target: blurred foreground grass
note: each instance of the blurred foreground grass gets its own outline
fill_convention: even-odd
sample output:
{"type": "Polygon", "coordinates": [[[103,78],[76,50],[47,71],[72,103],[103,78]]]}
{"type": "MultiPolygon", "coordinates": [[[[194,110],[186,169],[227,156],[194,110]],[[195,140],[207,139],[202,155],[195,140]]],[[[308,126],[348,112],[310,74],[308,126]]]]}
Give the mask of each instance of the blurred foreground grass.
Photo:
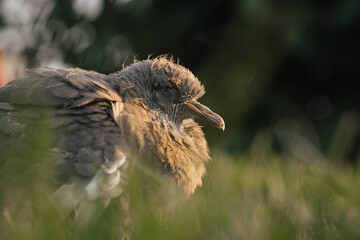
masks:
{"type": "Polygon", "coordinates": [[[284,161],[276,154],[267,156],[263,161],[255,161],[247,156],[235,157],[215,153],[214,159],[208,167],[208,173],[204,180],[204,185],[189,199],[182,196],[172,189],[158,184],[162,179],[158,175],[141,170],[130,176],[127,191],[127,197],[131,202],[128,212],[124,215],[119,201],[112,201],[105,211],[99,211],[99,216],[87,226],[80,227],[69,218],[64,218],[45,192],[41,190],[41,184],[29,186],[26,194],[4,190],[5,198],[13,200],[11,206],[3,206],[0,221],[0,239],[120,239],[123,234],[132,239],[360,239],[360,173],[356,168],[322,163],[305,164],[295,161],[284,161]],[[140,187],[144,180],[150,182],[151,188],[140,187]]]}

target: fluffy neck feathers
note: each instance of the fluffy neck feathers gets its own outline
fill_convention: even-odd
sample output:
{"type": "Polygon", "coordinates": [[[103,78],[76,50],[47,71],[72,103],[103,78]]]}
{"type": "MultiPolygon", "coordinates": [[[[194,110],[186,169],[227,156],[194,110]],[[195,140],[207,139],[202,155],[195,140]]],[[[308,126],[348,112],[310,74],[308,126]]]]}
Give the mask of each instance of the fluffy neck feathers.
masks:
{"type": "Polygon", "coordinates": [[[181,124],[181,129],[177,129],[172,123],[161,117],[155,120],[151,118],[144,105],[133,104],[127,103],[124,109],[125,112],[122,124],[125,130],[125,134],[130,142],[135,143],[138,147],[140,154],[149,155],[153,158],[153,162],[156,168],[170,177],[185,193],[189,195],[195,192],[196,187],[201,186],[203,181],[201,179],[206,173],[205,165],[210,159],[208,152],[209,152],[206,140],[200,126],[191,119],[186,120],[181,124]]]}

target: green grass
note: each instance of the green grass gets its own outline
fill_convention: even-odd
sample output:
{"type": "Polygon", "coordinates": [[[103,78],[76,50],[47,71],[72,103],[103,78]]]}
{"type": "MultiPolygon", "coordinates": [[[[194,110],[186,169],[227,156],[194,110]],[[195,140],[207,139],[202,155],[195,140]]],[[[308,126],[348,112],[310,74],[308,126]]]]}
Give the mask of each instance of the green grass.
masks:
{"type": "Polygon", "coordinates": [[[189,198],[184,197],[168,184],[164,184],[162,178],[151,172],[140,169],[130,176],[126,194],[131,203],[127,212],[123,213],[120,202],[115,200],[103,211],[99,211],[99,216],[86,226],[78,226],[70,217],[64,218],[46,192],[41,190],[41,184],[29,185],[27,190],[19,191],[2,190],[4,202],[12,204],[4,204],[0,221],[0,239],[120,239],[124,236],[133,239],[360,239],[360,173],[356,168],[348,166],[339,166],[326,163],[305,164],[294,160],[283,161],[278,155],[269,156],[261,161],[256,161],[249,156],[233,157],[222,154],[215,154],[213,161],[208,167],[208,172],[202,188],[198,189],[195,195],[189,198]],[[148,187],[143,187],[145,181],[148,187]]]}

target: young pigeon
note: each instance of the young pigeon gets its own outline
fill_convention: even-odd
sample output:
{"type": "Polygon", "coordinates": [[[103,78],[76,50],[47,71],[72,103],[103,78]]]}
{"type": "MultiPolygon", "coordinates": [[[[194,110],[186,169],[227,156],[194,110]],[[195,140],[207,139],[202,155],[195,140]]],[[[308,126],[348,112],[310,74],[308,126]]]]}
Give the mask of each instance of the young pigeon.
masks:
{"type": "Polygon", "coordinates": [[[120,195],[123,170],[131,160],[130,152],[134,152],[150,161],[150,165],[166,176],[188,195],[193,194],[196,188],[202,185],[202,178],[206,173],[205,164],[210,160],[208,146],[203,132],[194,119],[199,118],[224,131],[225,123],[221,117],[197,101],[205,93],[204,88],[196,77],[186,68],[164,57],[158,58],[135,62],[121,71],[107,75],[80,69],[59,69],[41,68],[28,70],[24,76],[11,82],[0,88],[0,135],[1,147],[0,151],[1,161],[0,168],[6,166],[7,162],[14,158],[14,154],[24,157],[24,142],[28,141],[27,147],[45,136],[41,133],[44,128],[52,132],[46,140],[47,155],[43,158],[48,158],[54,170],[52,176],[59,188],[53,195],[67,212],[84,200],[101,198],[110,199],[120,195]]]}

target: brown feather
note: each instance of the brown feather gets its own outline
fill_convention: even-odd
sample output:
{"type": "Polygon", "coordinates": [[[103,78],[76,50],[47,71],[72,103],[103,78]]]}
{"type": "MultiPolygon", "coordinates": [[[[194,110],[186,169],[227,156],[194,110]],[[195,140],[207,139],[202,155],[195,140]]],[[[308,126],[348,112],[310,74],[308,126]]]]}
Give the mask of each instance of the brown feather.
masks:
{"type": "Polygon", "coordinates": [[[204,87],[189,70],[164,57],[137,62],[119,72],[107,75],[75,68],[69,69],[59,69],[41,68],[28,70],[24,76],[0,88],[0,135],[1,139],[8,139],[7,144],[12,144],[14,138],[20,142],[25,138],[32,142],[32,135],[36,136],[38,127],[43,126],[51,130],[55,137],[46,144],[50,147],[47,157],[53,160],[55,182],[62,185],[53,197],[61,199],[61,194],[68,194],[77,199],[64,199],[63,208],[67,211],[72,208],[72,204],[81,202],[85,199],[103,196],[113,197],[121,193],[119,186],[121,182],[120,173],[125,168],[130,149],[139,154],[145,161],[149,160],[152,166],[160,172],[166,175],[188,195],[193,194],[196,188],[202,185],[202,178],[206,172],[205,165],[210,159],[208,146],[203,132],[183,103],[200,98],[205,92],[204,87]]]}

